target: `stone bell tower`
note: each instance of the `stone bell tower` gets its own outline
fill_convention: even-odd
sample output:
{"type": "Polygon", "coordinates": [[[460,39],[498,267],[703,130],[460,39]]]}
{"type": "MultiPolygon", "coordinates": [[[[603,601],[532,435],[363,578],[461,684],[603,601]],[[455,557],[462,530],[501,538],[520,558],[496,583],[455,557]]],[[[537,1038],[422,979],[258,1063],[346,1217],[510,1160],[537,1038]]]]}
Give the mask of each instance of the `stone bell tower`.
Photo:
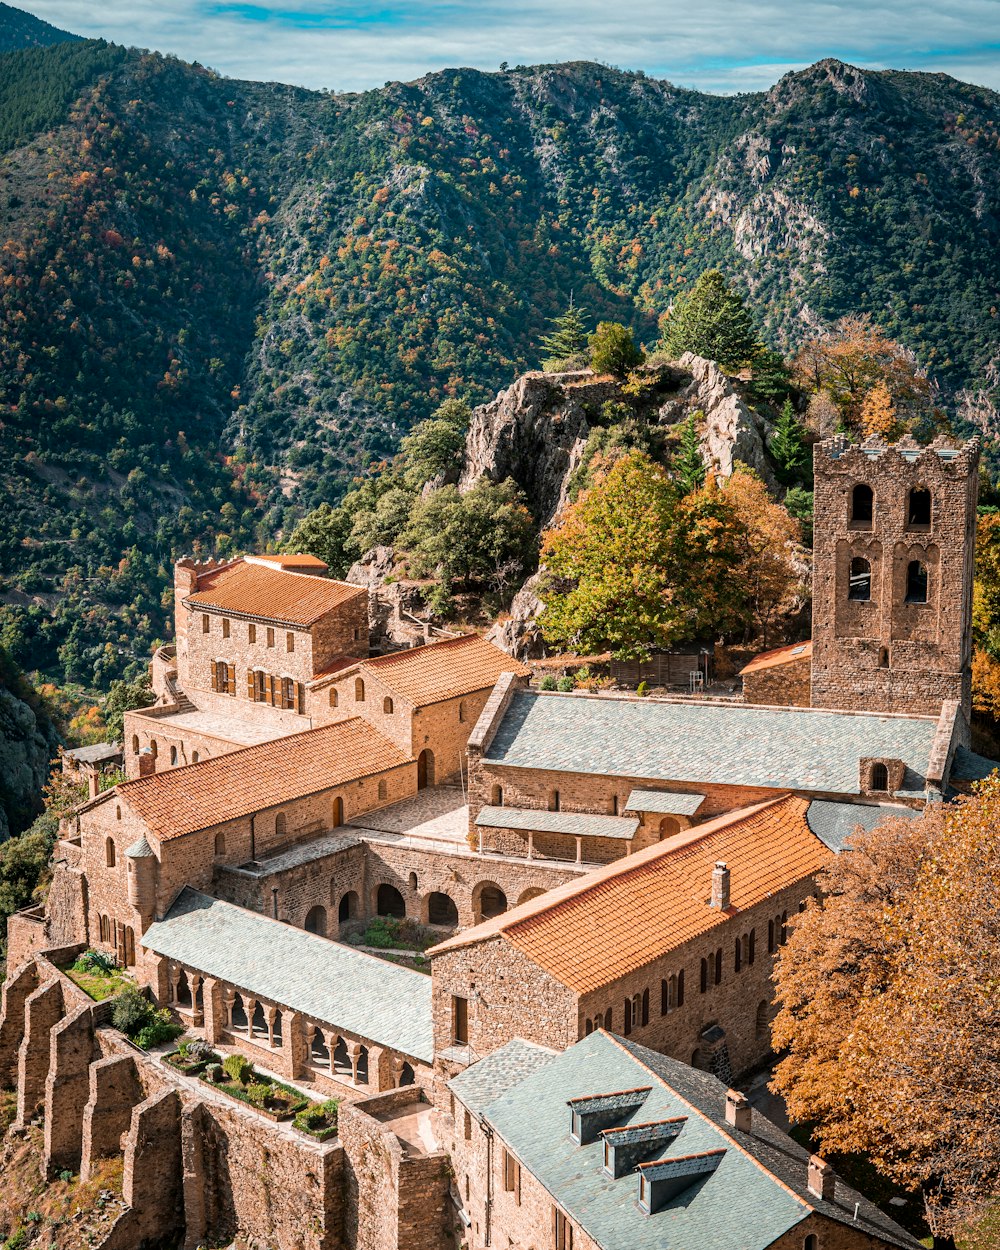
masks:
{"type": "Polygon", "coordinates": [[[876,438],[854,445],[837,435],[814,447],[814,521],[812,706],[863,711],[939,715],[945,701],[957,700],[968,722],[971,711],[971,612],[980,444],[978,437],[965,444],[942,435],[925,448],[908,437],[891,446],[876,438]]]}

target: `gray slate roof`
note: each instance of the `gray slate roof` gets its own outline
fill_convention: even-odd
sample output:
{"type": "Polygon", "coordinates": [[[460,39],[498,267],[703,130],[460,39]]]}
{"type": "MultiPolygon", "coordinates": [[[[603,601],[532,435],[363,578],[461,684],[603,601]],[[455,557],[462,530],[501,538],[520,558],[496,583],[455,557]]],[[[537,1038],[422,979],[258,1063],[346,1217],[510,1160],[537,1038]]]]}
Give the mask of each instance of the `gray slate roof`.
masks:
{"type": "Polygon", "coordinates": [[[433,1059],[431,978],[270,918],[221,901],[186,886],[162,921],[152,924],[142,937],[142,946],[195,970],[315,1020],[428,1063],[433,1059]]]}
{"type": "Polygon", "coordinates": [[[636,817],[627,818],[583,813],[555,812],[532,809],[487,806],[482,808],[476,819],[475,825],[488,828],[502,828],[562,834],[585,837],[599,837],[629,840],[637,833],[640,822],[636,817]]]}
{"type": "Polygon", "coordinates": [[[859,793],[861,757],[901,758],[907,766],[905,790],[923,790],[937,722],[932,718],[872,715],[797,708],[764,708],[733,704],[602,698],[568,694],[517,692],[484,757],[490,763],[516,767],[683,782],[729,784],[851,795],[859,793]]]}
{"type": "Polygon", "coordinates": [[[806,821],[812,831],[833,851],[840,852],[844,847],[846,841],[859,825],[866,831],[870,831],[883,820],[892,817],[915,818],[921,814],[914,809],[899,805],[866,805],[815,800],[810,803],[806,813],[806,821]]]}
{"type": "Polygon", "coordinates": [[[121,744],[104,742],[86,746],[64,750],[64,755],[79,764],[93,764],[114,761],[120,762],[123,758],[123,750],[121,744]]]}
{"type": "Polygon", "coordinates": [[[705,800],[706,795],[643,789],[634,789],[630,792],[626,805],[626,810],[670,815],[693,816],[705,800]]]}
{"type": "Polygon", "coordinates": [[[954,780],[973,781],[985,779],[994,771],[1000,767],[1000,763],[959,745],[955,752],[950,776],[954,780]]]}
{"type": "Polygon", "coordinates": [[[466,1108],[478,1115],[486,1106],[515,1085],[556,1058],[559,1052],[516,1038],[503,1047],[470,1066],[449,1081],[448,1085],[466,1108]]]}
{"type": "MultiPolygon", "coordinates": [[[[838,1179],[834,1202],[819,1201],[807,1189],[808,1153],[755,1110],[750,1134],[725,1126],[725,1087],[713,1076],[599,1030],[529,1074],[487,1105],[481,1114],[526,1168],[533,1173],[572,1220],[604,1250],[690,1250],[695,1246],[717,1250],[763,1250],[814,1211],[909,1250],[919,1245],[878,1209],[838,1179]],[[678,1136],[651,1154],[654,1160],[721,1149],[725,1151],[715,1172],[696,1181],[650,1217],[637,1207],[638,1179],[634,1171],[615,1180],[602,1169],[603,1147],[600,1138],[587,1146],[578,1146],[569,1138],[570,1099],[646,1086],[651,1085],[649,1095],[625,1122],[643,1123],[681,1116],[688,1117],[678,1136]]],[[[469,1081],[472,1070],[449,1083],[459,1097],[458,1080],[469,1081]]]]}

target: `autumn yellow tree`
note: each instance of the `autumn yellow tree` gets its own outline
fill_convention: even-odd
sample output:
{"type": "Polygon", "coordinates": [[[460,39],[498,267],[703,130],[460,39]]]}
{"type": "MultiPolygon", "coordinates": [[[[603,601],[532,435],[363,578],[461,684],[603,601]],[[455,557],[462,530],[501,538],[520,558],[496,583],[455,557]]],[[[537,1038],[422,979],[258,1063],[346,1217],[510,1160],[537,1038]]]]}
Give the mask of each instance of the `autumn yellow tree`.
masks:
{"type": "Polygon", "coordinates": [[[749,605],[751,622],[762,637],[764,645],[768,645],[770,631],[782,608],[789,607],[794,594],[801,584],[803,571],[800,564],[801,526],[782,505],[773,499],[762,481],[752,472],[739,470],[730,477],[723,490],[725,500],[734,511],[739,556],[738,571],[749,605]]]}
{"type": "Polygon", "coordinates": [[[793,377],[798,386],[812,394],[826,393],[837,406],[845,423],[854,430],[860,429],[864,400],[879,381],[885,385],[898,415],[904,420],[929,406],[931,399],[931,385],[912,352],[890,338],[868,315],[844,317],[838,321],[832,331],[817,336],[804,343],[793,363],[793,377]]]}
{"type": "Polygon", "coordinates": [[[1000,777],[996,772],[970,796],[953,804],[932,806],[914,820],[888,819],[869,834],[859,834],[821,878],[823,905],[811,905],[798,920],[776,971],[779,1011],[772,1039],[788,1052],[776,1071],[775,1084],[795,1119],[813,1122],[824,1151],[865,1153],[880,1170],[906,1186],[921,1186],[933,1231],[941,1234],[978,1223],[994,1206],[1000,1187],[1000,999],[997,968],[1000,933],[1000,777]]]}
{"type": "Polygon", "coordinates": [[[879,378],[864,398],[860,412],[860,432],[864,438],[878,436],[890,442],[899,434],[899,424],[892,396],[885,381],[879,378]]]}

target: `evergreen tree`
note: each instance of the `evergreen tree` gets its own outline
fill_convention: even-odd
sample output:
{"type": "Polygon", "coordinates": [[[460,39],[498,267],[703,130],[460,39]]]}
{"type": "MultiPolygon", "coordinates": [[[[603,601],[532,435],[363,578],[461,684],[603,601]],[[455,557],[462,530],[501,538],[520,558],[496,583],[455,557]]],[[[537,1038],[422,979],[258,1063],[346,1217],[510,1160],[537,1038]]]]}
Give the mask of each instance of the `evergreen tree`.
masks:
{"type": "Polygon", "coordinates": [[[702,455],[695,414],[692,413],[684,423],[681,430],[680,448],[673,462],[674,473],[686,494],[696,490],[705,483],[706,469],[702,455]]]}
{"type": "Polygon", "coordinates": [[[663,348],[675,360],[688,351],[714,361],[727,370],[735,370],[753,360],[760,350],[760,343],[751,318],[740,296],[730,289],[722,273],[713,269],[702,274],[690,291],[679,296],[673,305],[664,333],[663,348]]]}
{"type": "Polygon", "coordinates": [[[562,362],[587,352],[588,331],[586,321],[586,310],[575,306],[572,296],[566,312],[552,319],[552,331],[540,338],[540,345],[543,355],[543,361],[546,365],[562,362]]]}
{"type": "Polygon", "coordinates": [[[601,321],[589,341],[591,367],[596,374],[609,374],[622,379],[632,369],[644,362],[644,353],[636,344],[630,329],[621,323],[601,321]]]}
{"type": "Polygon", "coordinates": [[[777,476],[783,485],[791,486],[800,481],[808,478],[809,458],[804,439],[804,429],[795,416],[790,399],[786,399],[776,424],[774,437],[770,449],[777,465],[777,476]]]}

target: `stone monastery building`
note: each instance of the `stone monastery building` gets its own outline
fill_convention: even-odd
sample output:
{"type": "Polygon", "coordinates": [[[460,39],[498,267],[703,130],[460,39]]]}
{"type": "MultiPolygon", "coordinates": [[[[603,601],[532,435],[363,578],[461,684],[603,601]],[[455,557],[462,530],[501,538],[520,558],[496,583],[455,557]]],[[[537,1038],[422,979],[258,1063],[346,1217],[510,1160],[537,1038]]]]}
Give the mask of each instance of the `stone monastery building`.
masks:
{"type": "Polygon", "coordinates": [[[379,656],[370,654],[367,590],[333,580],[312,556],[249,556],[223,563],[181,560],[175,568],[175,641],[152,658],[155,705],[125,716],[125,782],[88,800],[63,822],[48,903],[12,918],[0,1034],[0,1085],[16,1085],[21,1126],[44,1111],[46,1167],[88,1173],[98,1158],[124,1153],[126,1207],[104,1245],[134,1247],[170,1232],[185,1247],[243,1236],[279,1250],[484,1250],[691,1250],[869,1250],[918,1244],[728,1087],[770,1056],[771,971],[794,918],[816,894],[816,877],[855,829],[947,800],[995,767],[969,749],[971,615],[978,444],[848,444],[838,437],[817,447],[813,641],[761,656],[745,670],[743,700],[539,692],[528,667],[473,634],[379,656]],[[341,1098],[338,1136],[319,1143],[179,1074],[111,1029],[108,1016],[58,970],[87,946],[109,952],[191,1031],[319,1097],[341,1098]],[[408,919],[436,933],[428,974],[357,948],[373,917],[408,919]]]}

